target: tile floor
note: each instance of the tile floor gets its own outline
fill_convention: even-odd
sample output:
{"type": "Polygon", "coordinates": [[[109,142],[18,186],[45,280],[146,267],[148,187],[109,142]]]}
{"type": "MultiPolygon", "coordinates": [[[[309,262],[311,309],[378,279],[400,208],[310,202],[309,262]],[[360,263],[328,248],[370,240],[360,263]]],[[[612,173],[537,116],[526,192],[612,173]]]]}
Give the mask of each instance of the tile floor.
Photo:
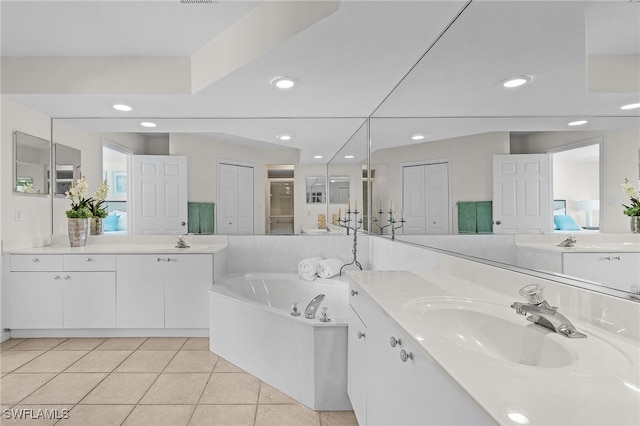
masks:
{"type": "Polygon", "coordinates": [[[358,425],[353,412],[319,412],[311,410],[209,351],[208,338],[41,338],[37,339],[10,339],[0,345],[0,424],[57,425],[312,425],[320,426],[341,425],[358,425]],[[25,417],[20,420],[15,418],[19,413],[25,417]]]}

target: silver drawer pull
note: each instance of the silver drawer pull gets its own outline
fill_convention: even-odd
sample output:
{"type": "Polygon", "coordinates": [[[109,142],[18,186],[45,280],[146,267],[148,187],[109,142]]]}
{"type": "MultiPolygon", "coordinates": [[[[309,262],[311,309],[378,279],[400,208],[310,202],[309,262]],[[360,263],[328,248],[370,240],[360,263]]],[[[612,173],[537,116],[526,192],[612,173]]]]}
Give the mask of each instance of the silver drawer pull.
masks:
{"type": "Polygon", "coordinates": [[[86,262],[90,262],[94,259],[90,258],[86,258],[85,260],[86,262]]]}
{"type": "Polygon", "coordinates": [[[39,258],[34,258],[33,257],[32,262],[39,262],[39,258]]]}
{"type": "Polygon", "coordinates": [[[157,262],[166,261],[164,262],[169,262],[173,259],[169,258],[162,258],[158,257],[157,260],[157,262]]]}
{"type": "Polygon", "coordinates": [[[396,347],[396,345],[401,345],[401,339],[399,338],[396,339],[394,336],[391,336],[390,339],[390,343],[391,347],[396,347]]]}
{"type": "Polygon", "coordinates": [[[602,259],[606,260],[610,260],[608,261],[615,260],[621,260],[621,256],[607,256],[602,259]]]}
{"type": "Polygon", "coordinates": [[[60,278],[60,276],[59,275],[55,275],[53,278],[55,279],[53,280],[59,280],[60,278]]]}
{"type": "Polygon", "coordinates": [[[366,333],[363,333],[359,331],[358,330],[357,335],[358,339],[362,339],[362,338],[366,337],[365,334],[366,333]]]}
{"type": "Polygon", "coordinates": [[[66,275],[63,277],[65,280],[69,280],[71,277],[68,275],[66,275]]]}
{"type": "Polygon", "coordinates": [[[351,290],[350,295],[351,293],[351,297],[352,296],[358,295],[358,291],[356,290],[351,290]]]}
{"type": "Polygon", "coordinates": [[[403,348],[400,353],[400,358],[402,362],[407,362],[408,359],[413,360],[414,358],[412,352],[408,352],[408,354],[403,348]]]}

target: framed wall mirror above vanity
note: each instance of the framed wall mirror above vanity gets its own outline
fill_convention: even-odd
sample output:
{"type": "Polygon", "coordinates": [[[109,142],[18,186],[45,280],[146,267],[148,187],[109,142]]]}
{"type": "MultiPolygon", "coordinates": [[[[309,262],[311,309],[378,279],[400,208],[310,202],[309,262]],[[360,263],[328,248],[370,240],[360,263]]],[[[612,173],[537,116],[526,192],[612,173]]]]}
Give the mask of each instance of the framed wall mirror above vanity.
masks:
{"type": "Polygon", "coordinates": [[[14,191],[22,194],[45,195],[50,194],[50,180],[49,180],[51,160],[51,145],[49,141],[41,138],[18,131],[14,131],[13,135],[14,171],[13,175],[14,183],[13,187],[14,191]]]}

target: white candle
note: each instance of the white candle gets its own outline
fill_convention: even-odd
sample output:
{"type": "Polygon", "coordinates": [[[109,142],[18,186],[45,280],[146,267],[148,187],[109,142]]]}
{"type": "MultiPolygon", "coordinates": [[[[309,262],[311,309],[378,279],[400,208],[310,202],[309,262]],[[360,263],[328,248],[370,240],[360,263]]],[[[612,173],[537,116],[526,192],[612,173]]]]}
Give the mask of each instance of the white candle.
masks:
{"type": "Polygon", "coordinates": [[[355,202],[355,211],[357,211],[357,199],[355,202]]]}
{"type": "Polygon", "coordinates": [[[338,218],[341,219],[341,208],[339,208],[339,211],[338,218]]]}

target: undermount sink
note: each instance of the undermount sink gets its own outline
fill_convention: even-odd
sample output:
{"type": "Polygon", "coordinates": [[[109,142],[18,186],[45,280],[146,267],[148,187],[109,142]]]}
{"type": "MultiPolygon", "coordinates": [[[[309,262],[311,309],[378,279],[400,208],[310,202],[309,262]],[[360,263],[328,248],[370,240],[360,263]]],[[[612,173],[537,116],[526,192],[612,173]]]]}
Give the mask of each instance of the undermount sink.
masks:
{"type": "Polygon", "coordinates": [[[470,299],[444,298],[419,298],[407,304],[407,314],[413,319],[418,321],[423,328],[425,335],[443,340],[471,354],[478,354],[502,361],[528,366],[543,368],[567,368],[576,373],[601,375],[618,371],[629,366],[627,358],[613,346],[587,330],[587,339],[570,339],[538,325],[530,323],[508,306],[470,299]]]}

